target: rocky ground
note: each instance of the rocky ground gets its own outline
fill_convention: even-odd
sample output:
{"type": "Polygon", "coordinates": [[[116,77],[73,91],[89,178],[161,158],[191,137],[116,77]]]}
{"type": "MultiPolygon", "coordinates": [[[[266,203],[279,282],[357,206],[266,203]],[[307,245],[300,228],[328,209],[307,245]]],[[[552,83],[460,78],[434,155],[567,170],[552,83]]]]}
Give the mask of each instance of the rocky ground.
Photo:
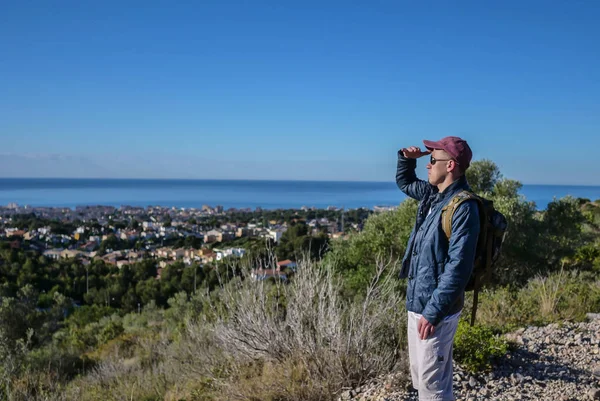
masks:
{"type": "MultiPolygon", "coordinates": [[[[505,335],[515,346],[508,355],[495,365],[492,372],[472,375],[467,373],[455,364],[454,371],[454,393],[458,400],[550,400],[555,401],[600,400],[600,314],[588,314],[589,322],[554,324],[543,327],[530,327],[505,335]]],[[[417,393],[407,391],[406,374],[401,373],[384,377],[360,388],[344,392],[339,400],[382,401],[418,400],[417,393]]]]}

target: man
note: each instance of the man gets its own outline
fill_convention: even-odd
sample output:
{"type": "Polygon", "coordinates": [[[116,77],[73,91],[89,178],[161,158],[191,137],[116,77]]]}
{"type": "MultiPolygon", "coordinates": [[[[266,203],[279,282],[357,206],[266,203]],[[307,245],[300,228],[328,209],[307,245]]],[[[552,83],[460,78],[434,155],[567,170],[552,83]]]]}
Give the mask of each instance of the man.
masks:
{"type": "Polygon", "coordinates": [[[471,149],[465,140],[457,137],[445,137],[438,142],[424,140],[426,151],[414,146],[398,151],[397,185],[406,195],[420,201],[415,226],[410,236],[402,263],[400,278],[408,278],[406,301],[408,313],[408,338],[411,373],[413,387],[419,391],[419,400],[454,400],[452,389],[452,358],[453,340],[464,303],[464,290],[472,273],[480,226],[477,201],[471,200],[462,203],[455,212],[452,221],[452,233],[449,241],[442,228],[441,219],[442,210],[454,196],[465,190],[470,190],[465,174],[472,157],[471,149]],[[427,166],[429,182],[418,179],[415,172],[418,157],[431,156],[427,166]]]}

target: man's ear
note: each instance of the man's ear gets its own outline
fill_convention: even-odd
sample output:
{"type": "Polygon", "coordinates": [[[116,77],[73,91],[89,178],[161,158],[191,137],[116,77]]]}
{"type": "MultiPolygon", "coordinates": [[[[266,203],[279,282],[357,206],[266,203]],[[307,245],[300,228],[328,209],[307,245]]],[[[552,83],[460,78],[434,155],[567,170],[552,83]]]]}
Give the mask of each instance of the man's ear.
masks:
{"type": "Polygon", "coordinates": [[[457,163],[453,160],[448,160],[450,161],[445,162],[449,164],[447,167],[447,171],[450,172],[454,171],[458,169],[458,167],[457,163]]]}

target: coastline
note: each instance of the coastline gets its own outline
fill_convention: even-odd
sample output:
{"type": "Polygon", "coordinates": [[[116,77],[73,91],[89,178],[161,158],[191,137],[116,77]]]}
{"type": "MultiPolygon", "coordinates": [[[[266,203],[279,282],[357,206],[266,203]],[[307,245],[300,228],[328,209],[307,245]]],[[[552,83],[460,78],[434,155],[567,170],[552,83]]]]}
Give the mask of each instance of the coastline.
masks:
{"type": "MultiPolygon", "coordinates": [[[[94,179],[0,178],[0,205],[16,204],[34,207],[56,207],[73,209],[79,206],[97,205],[117,207],[125,206],[138,207],[159,206],[169,208],[200,208],[204,205],[221,205],[227,209],[300,209],[304,207],[323,209],[330,207],[349,209],[384,207],[395,207],[407,198],[393,182],[363,181],[297,181],[251,180],[123,179],[94,179]]],[[[578,198],[600,199],[600,186],[525,184],[519,192],[526,200],[535,202],[539,210],[545,209],[548,203],[568,195],[578,198]]]]}

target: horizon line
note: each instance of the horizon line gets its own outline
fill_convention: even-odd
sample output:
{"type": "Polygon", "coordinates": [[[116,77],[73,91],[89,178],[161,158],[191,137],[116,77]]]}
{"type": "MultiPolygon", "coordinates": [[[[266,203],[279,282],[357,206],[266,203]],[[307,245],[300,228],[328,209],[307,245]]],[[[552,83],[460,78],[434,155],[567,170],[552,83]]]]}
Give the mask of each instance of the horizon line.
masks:
{"type": "MultiPolygon", "coordinates": [[[[4,177],[0,176],[1,180],[118,180],[161,181],[244,181],[267,182],[318,182],[341,183],[396,183],[391,180],[387,181],[367,180],[329,180],[307,179],[271,179],[249,178],[160,178],[108,177],[4,177]]],[[[519,182],[523,185],[532,186],[554,186],[577,187],[600,187],[600,184],[569,184],[555,183],[551,184],[531,183],[526,183],[518,180],[514,180],[519,182]]]]}

